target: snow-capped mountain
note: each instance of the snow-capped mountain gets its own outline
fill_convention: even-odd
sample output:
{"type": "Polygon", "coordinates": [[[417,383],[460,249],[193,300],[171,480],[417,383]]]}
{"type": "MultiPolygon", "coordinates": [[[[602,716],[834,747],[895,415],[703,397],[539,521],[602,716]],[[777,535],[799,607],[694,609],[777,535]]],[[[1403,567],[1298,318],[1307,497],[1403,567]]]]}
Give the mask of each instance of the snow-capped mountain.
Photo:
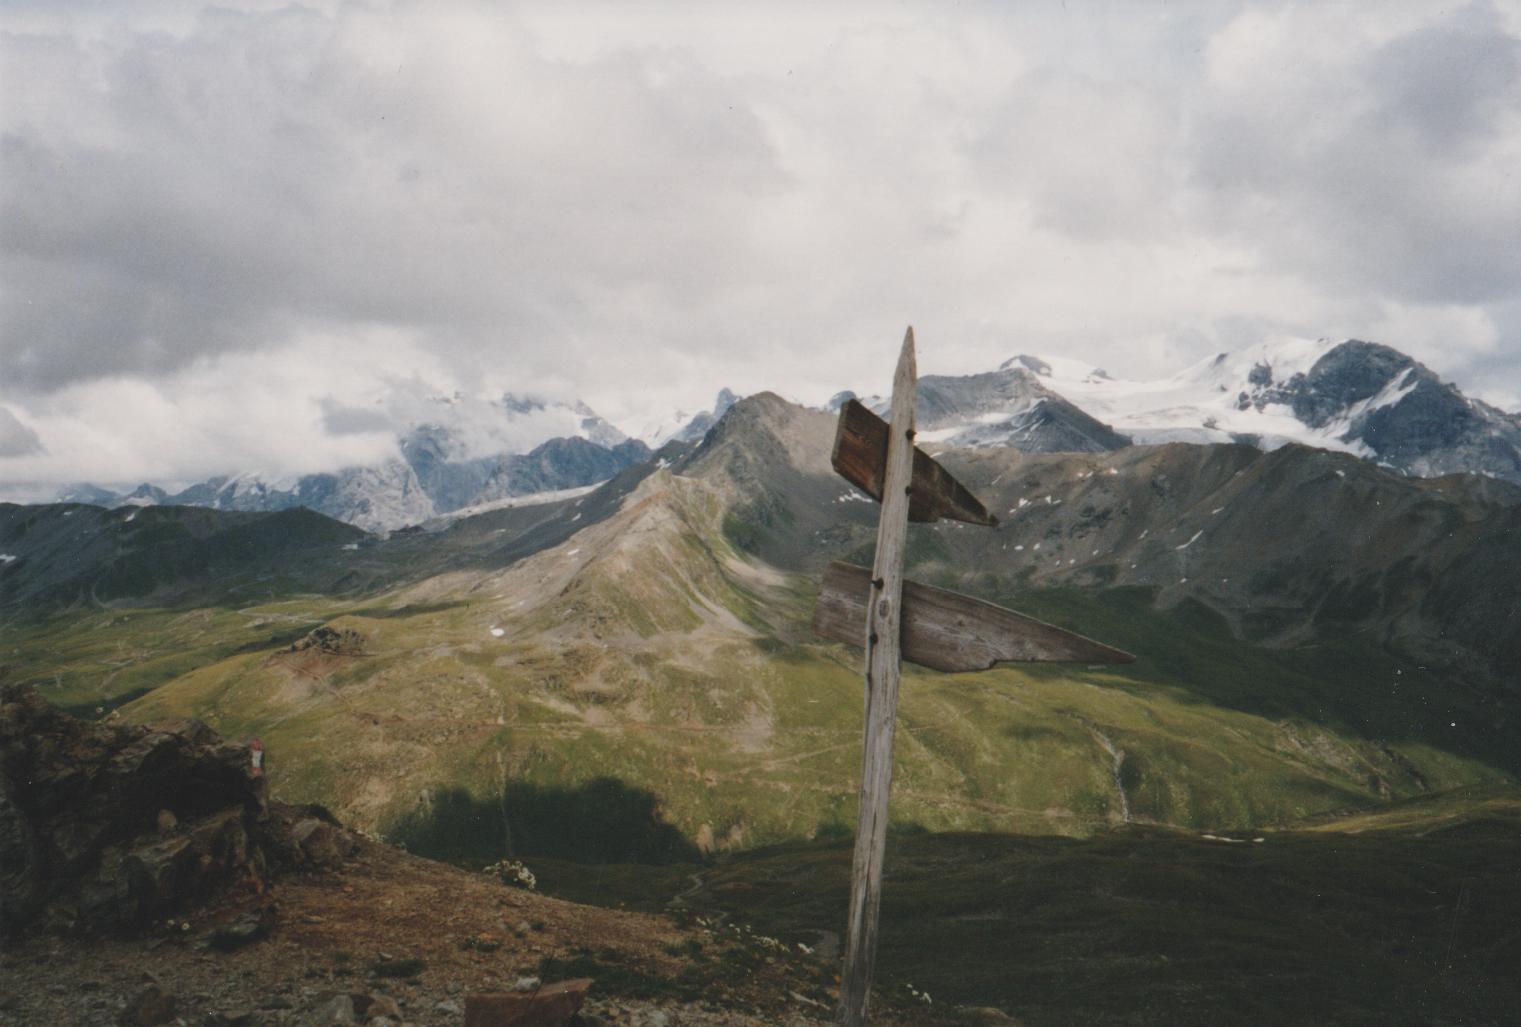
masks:
{"type": "MultiPolygon", "coordinates": [[[[1423,365],[1388,346],[1355,340],[1274,338],[1235,353],[1220,354],[1168,377],[1148,381],[1124,380],[1075,359],[1017,355],[990,372],[961,376],[925,375],[918,383],[919,440],[935,448],[1008,446],[1029,452],[1099,452],[1164,442],[1246,443],[1268,450],[1293,442],[1352,454],[1416,476],[1470,471],[1521,482],[1521,417],[1468,398],[1423,365]]],[[[127,494],[79,484],[60,493],[60,500],[110,505],[169,503],[264,512],[303,505],[372,531],[393,529],[457,511],[527,495],[558,493],[600,482],[649,457],[653,446],[700,440],[734,404],[737,395],[723,388],[711,410],[651,420],[633,440],[582,403],[508,394],[495,398],[428,395],[404,386],[369,409],[331,406],[326,412],[332,432],[394,429],[397,455],[376,465],[279,480],[253,473],[215,477],[176,492],[148,483],[127,494]]],[[[885,415],[888,401],[870,396],[862,401],[885,415]]],[[[834,410],[853,393],[841,392],[828,403],[834,410]]]]}
{"type": "Polygon", "coordinates": [[[1140,444],[1167,442],[1246,442],[1268,450],[1289,442],[1349,452],[1410,474],[1425,476],[1467,471],[1521,481],[1521,418],[1467,397],[1422,364],[1390,347],[1358,340],[1280,338],[1205,360],[1171,377],[1152,381],[1124,381],[1076,361],[1021,356],[1008,363],[1031,369],[1041,383],[1140,444]]]}
{"type": "Polygon", "coordinates": [[[1339,440],[1340,431],[1328,422],[1312,425],[1297,418],[1290,404],[1279,401],[1277,389],[1296,378],[1303,382],[1317,362],[1339,344],[1325,340],[1281,339],[1261,343],[1237,353],[1222,353],[1166,378],[1144,381],[1118,379],[1077,360],[1020,355],[1005,363],[1029,369],[1046,387],[1061,394],[1142,445],[1176,441],[1200,443],[1250,441],[1269,449],[1293,440],[1333,450],[1356,451],[1354,444],[1339,440]]]}
{"type": "MultiPolygon", "coordinates": [[[[920,379],[917,412],[920,440],[949,447],[1009,446],[1032,452],[1109,450],[1133,443],[1247,443],[1269,451],[1290,442],[1350,453],[1415,476],[1473,471],[1521,482],[1521,418],[1467,397],[1417,361],[1389,347],[1362,341],[1284,337],[1268,340],[1238,352],[1219,354],[1169,377],[1146,381],[1118,379],[1078,359],[1018,355],[994,371],[966,376],[926,376],[920,379]]],[[[888,401],[873,396],[863,402],[884,414],[888,401]]],[[[830,402],[833,408],[851,394],[843,392],[830,402]]]]}
{"type": "Polygon", "coordinates": [[[251,472],[215,477],[174,492],[146,483],[125,495],[85,484],[60,492],[60,499],[108,506],[174,504],[242,511],[272,511],[304,506],[370,531],[391,530],[463,508],[519,496],[575,488],[597,483],[650,456],[645,444],[630,439],[580,401],[565,403],[509,394],[487,401],[459,395],[427,397],[423,402],[403,391],[400,396],[386,397],[385,412],[330,410],[330,419],[366,417],[366,424],[403,413],[422,418],[404,426],[397,436],[398,456],[376,464],[282,479],[251,472]]]}
{"type": "Polygon", "coordinates": [[[414,470],[403,460],[391,459],[374,466],[347,468],[336,472],[306,475],[291,479],[267,479],[254,473],[214,477],[174,493],[146,483],[124,496],[88,486],[69,489],[65,495],[90,495],[91,504],[110,506],[183,505],[244,512],[271,512],[303,506],[370,531],[385,531],[433,517],[435,507],[421,487],[414,470]]]}
{"type": "Polygon", "coordinates": [[[638,432],[637,437],[654,451],[670,441],[690,442],[699,440],[723,416],[739,397],[728,388],[723,388],[718,393],[711,409],[692,414],[678,409],[663,417],[646,423],[638,432]]]}
{"type": "MultiPolygon", "coordinates": [[[[979,448],[1009,446],[1029,452],[1104,452],[1130,445],[1130,439],[1116,432],[1045,385],[1025,358],[1014,358],[995,371],[966,376],[927,375],[919,379],[916,420],[920,442],[950,447],[979,448]]],[[[871,397],[862,401],[884,417],[891,403],[880,397],[871,397]]],[[[850,395],[842,393],[830,401],[836,407],[850,395]]]]}

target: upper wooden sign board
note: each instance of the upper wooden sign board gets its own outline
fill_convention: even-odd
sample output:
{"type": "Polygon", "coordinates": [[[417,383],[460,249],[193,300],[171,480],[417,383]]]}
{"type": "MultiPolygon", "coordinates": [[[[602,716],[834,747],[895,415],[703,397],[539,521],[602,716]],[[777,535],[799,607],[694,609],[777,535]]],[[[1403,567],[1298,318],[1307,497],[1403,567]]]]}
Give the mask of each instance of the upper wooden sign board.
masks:
{"type": "MultiPolygon", "coordinates": [[[[841,406],[832,456],[833,467],[841,476],[881,503],[890,427],[887,422],[853,398],[841,406]]],[[[986,526],[996,526],[998,522],[977,499],[943,467],[921,449],[914,447],[909,516],[912,522],[933,522],[943,518],[986,526]]]]}

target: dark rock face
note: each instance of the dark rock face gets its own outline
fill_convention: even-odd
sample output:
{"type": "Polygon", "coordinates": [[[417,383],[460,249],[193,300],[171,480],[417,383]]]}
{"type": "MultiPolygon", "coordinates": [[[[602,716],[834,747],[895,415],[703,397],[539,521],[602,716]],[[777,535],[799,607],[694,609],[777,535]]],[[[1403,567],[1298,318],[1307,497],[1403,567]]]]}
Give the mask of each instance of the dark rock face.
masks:
{"type": "Polygon", "coordinates": [[[609,449],[578,437],[551,439],[528,453],[501,458],[474,501],[479,502],[493,499],[580,487],[608,479],[624,469],[649,458],[651,452],[642,442],[631,440],[609,449]]]}
{"type": "Polygon", "coordinates": [[[424,425],[415,429],[401,441],[402,456],[412,468],[422,489],[429,497],[437,511],[452,511],[471,504],[490,478],[498,460],[491,457],[453,461],[450,457],[452,433],[448,428],[435,425],[424,425]]]}
{"type": "Polygon", "coordinates": [[[1249,378],[1253,391],[1241,393],[1240,406],[1287,403],[1298,420],[1315,429],[1342,421],[1340,440],[1365,444],[1376,461],[1414,475],[1431,476],[1457,472],[1483,473],[1515,481],[1521,479],[1521,420],[1467,397],[1423,365],[1390,347],[1352,339],[1327,352],[1306,372],[1274,384],[1269,368],[1254,369],[1249,378]],[[1371,400],[1380,404],[1359,410],[1371,400]]]}
{"type": "MultiPolygon", "coordinates": [[[[1344,413],[1353,404],[1372,398],[1403,374],[1418,366],[1408,357],[1386,346],[1353,340],[1334,348],[1313,365],[1307,375],[1297,375],[1282,387],[1287,394],[1296,417],[1307,425],[1318,428],[1344,413]]],[[[1433,378],[1423,366],[1420,371],[1433,378]]]]}
{"type": "MultiPolygon", "coordinates": [[[[83,933],[130,931],[240,885],[260,891],[279,868],[318,863],[308,856],[291,828],[296,820],[317,819],[311,813],[267,804],[262,777],[251,776],[249,748],[222,740],[203,724],[193,721],[165,729],[84,723],[56,709],[28,686],[6,685],[0,698],[0,927],[10,936],[31,925],[83,933]]],[[[352,838],[329,831],[320,838],[323,862],[347,854],[352,838]]]]}

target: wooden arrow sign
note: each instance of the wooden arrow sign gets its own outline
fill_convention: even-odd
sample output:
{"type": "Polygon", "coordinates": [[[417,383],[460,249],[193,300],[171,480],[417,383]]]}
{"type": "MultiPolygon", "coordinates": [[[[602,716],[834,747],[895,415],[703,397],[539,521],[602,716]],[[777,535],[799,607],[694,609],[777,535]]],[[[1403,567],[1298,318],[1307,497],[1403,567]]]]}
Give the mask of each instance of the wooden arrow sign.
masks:
{"type": "Polygon", "coordinates": [[[943,517],[980,525],[997,525],[984,506],[945,469],[912,443],[917,380],[913,330],[908,328],[894,377],[890,425],[853,399],[841,407],[832,461],[839,474],[881,503],[874,567],[870,570],[835,562],[826,573],[813,624],[823,637],[865,646],[865,721],[860,798],[840,992],[839,1023],[844,1027],[865,1027],[874,966],[886,837],[896,704],[903,658],[943,671],[982,671],[1001,661],[1133,662],[1132,655],[980,600],[904,580],[908,521],[933,522],[943,517]]]}
{"type": "MultiPolygon", "coordinates": [[[[943,672],[979,672],[1005,661],[1034,662],[1133,663],[1134,655],[994,604],[905,579],[901,603],[901,639],[903,659],[943,672]]],[[[872,590],[870,570],[836,561],[826,571],[813,619],[813,631],[825,638],[858,646],[862,641],[862,628],[872,590]]]]}
{"type": "MultiPolygon", "coordinates": [[[[888,423],[853,398],[841,406],[832,456],[833,467],[844,478],[878,501],[882,502],[890,430],[888,423]]],[[[913,455],[909,521],[927,523],[943,518],[994,527],[998,522],[975,497],[944,468],[920,448],[914,446],[913,455]]]]}

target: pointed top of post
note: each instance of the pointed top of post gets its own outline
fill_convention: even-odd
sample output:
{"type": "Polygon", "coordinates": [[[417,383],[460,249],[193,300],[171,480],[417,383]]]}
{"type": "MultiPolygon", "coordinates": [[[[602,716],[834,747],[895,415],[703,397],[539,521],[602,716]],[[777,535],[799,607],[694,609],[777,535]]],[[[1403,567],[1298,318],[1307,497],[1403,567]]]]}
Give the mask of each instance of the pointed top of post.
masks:
{"type": "Polygon", "coordinates": [[[898,393],[900,384],[907,382],[913,382],[917,379],[914,330],[911,325],[907,328],[894,377],[894,393],[898,393]]]}

